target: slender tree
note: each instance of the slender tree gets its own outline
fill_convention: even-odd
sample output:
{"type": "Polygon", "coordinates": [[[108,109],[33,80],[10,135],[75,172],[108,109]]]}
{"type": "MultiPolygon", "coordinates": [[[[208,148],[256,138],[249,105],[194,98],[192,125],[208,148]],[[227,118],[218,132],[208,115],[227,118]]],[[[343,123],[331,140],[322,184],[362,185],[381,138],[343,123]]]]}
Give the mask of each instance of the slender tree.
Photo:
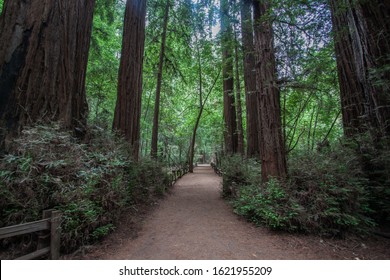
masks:
{"type": "Polygon", "coordinates": [[[341,1],[330,0],[335,41],[342,107],[343,122],[345,135],[350,138],[361,132],[370,131],[376,137],[390,136],[390,97],[389,92],[390,72],[389,68],[390,62],[390,2],[383,0],[363,1],[339,0],[341,1]]]}
{"type": "Polygon", "coordinates": [[[164,58],[166,43],[167,28],[168,26],[170,5],[170,0],[167,0],[166,3],[164,16],[163,23],[163,29],[161,43],[158,71],[157,77],[157,81],[155,101],[154,114],[152,134],[151,153],[151,158],[157,159],[158,145],[158,138],[159,122],[160,100],[162,80],[162,74],[163,70],[164,58]]]}
{"type": "Polygon", "coordinates": [[[258,116],[256,92],[256,75],[254,61],[253,23],[251,7],[252,9],[253,0],[241,0],[241,25],[243,56],[245,92],[246,108],[246,120],[247,124],[246,128],[247,142],[247,157],[259,157],[259,139],[258,116]]]}
{"type": "Polygon", "coordinates": [[[224,114],[225,130],[224,132],[225,148],[227,154],[237,153],[238,139],[236,132],[237,128],[234,91],[233,64],[233,59],[231,50],[232,34],[232,28],[229,13],[229,5],[227,0],[220,0],[221,12],[221,32],[222,36],[221,43],[222,47],[223,79],[224,103],[224,114]]]}
{"type": "Polygon", "coordinates": [[[199,102],[200,106],[199,110],[194,127],[190,144],[189,155],[189,172],[193,173],[194,167],[193,161],[194,163],[195,146],[196,136],[197,132],[200,122],[206,103],[216,84],[220,76],[220,72],[219,72],[210,88],[205,96],[204,97],[203,82],[204,78],[203,77],[201,54],[199,48],[199,43],[196,35],[195,34],[196,40],[197,55],[198,67],[198,72],[199,94],[199,102]]]}
{"type": "Polygon", "coordinates": [[[119,70],[118,93],[114,119],[113,128],[121,131],[132,146],[134,158],[138,159],[140,140],[140,124],[141,110],[142,88],[142,76],[144,51],[145,31],[146,0],[128,0],[126,5],[123,36],[121,61],[119,70]]]}
{"type": "Polygon", "coordinates": [[[262,0],[254,1],[254,17],[255,23],[254,27],[255,39],[255,63],[256,69],[257,95],[259,108],[259,121],[261,129],[260,146],[260,150],[262,165],[262,178],[264,182],[268,181],[269,177],[284,178],[287,173],[287,168],[285,150],[285,146],[282,134],[280,103],[280,94],[277,81],[273,33],[271,20],[268,16],[270,6],[268,1],[262,0]]]}
{"type": "Polygon", "coordinates": [[[90,42],[93,13],[95,0],[77,0],[61,1],[49,0],[45,1],[33,0],[5,0],[0,22],[0,114],[3,139],[20,131],[22,127],[39,121],[43,122],[60,121],[65,127],[72,128],[78,127],[78,132],[82,132],[87,116],[87,107],[85,89],[85,81],[87,61],[90,42]]]}

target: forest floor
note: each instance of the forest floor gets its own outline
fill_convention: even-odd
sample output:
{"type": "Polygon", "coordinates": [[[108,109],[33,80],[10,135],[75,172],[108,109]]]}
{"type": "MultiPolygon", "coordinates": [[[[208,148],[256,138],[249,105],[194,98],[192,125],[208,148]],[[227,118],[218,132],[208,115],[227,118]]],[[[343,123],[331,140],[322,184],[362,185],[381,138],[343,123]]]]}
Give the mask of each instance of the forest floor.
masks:
{"type": "Polygon", "coordinates": [[[65,256],[66,259],[112,259],[117,260],[130,259],[169,260],[178,259],[182,260],[211,259],[231,260],[240,259],[246,260],[251,259],[297,259],[301,260],[342,259],[390,259],[390,240],[379,237],[372,237],[368,239],[355,238],[350,237],[342,240],[336,239],[327,239],[316,236],[301,235],[278,232],[255,226],[233,213],[232,208],[221,196],[221,178],[216,175],[210,166],[198,166],[193,174],[188,174],[178,181],[166,198],[160,201],[152,211],[140,211],[138,217],[130,216],[124,217],[122,222],[114,233],[109,236],[99,244],[87,247],[72,256],[65,256]]]}

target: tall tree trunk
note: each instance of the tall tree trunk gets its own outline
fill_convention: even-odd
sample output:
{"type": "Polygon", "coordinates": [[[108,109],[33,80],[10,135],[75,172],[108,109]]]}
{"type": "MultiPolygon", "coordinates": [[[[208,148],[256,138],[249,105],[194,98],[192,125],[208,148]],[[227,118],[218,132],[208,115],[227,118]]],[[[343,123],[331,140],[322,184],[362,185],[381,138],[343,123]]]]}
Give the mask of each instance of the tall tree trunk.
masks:
{"type": "Polygon", "coordinates": [[[155,100],[154,114],[152,134],[151,153],[151,158],[157,159],[158,149],[158,139],[159,121],[160,99],[162,81],[162,77],[164,57],[165,52],[166,40],[167,29],[169,17],[170,1],[171,0],[167,0],[166,4],[164,17],[163,22],[163,29],[161,45],[160,52],[159,61],[159,65],[157,79],[156,93],[155,100]]]}
{"type": "Polygon", "coordinates": [[[254,3],[255,37],[255,59],[257,82],[259,111],[261,131],[260,146],[260,151],[262,163],[262,178],[264,182],[268,181],[269,177],[284,178],[287,173],[287,168],[285,150],[285,146],[282,134],[280,104],[280,93],[277,84],[276,68],[272,25],[270,19],[262,16],[267,15],[269,8],[269,2],[261,0],[254,3]]]}
{"type": "Polygon", "coordinates": [[[369,180],[368,186],[371,193],[370,208],[375,211],[375,219],[380,222],[389,221],[390,211],[386,206],[390,198],[388,188],[384,188],[389,181],[388,162],[379,156],[388,153],[390,145],[390,49],[390,2],[383,0],[364,1],[360,0],[330,0],[330,4],[335,38],[335,46],[340,86],[340,93],[342,104],[342,112],[345,137],[360,140],[359,133],[367,134],[372,137],[364,137],[364,146],[370,146],[370,153],[365,149],[360,149],[356,152],[361,156],[361,160],[365,174],[369,180]]]}
{"type": "Polygon", "coordinates": [[[330,0],[335,41],[335,45],[340,86],[340,93],[342,105],[342,113],[345,136],[351,137],[361,132],[370,131],[374,137],[390,136],[390,94],[389,96],[390,71],[388,67],[390,63],[390,19],[390,2],[384,0],[362,1],[341,0],[341,1],[330,0]]]}
{"type": "Polygon", "coordinates": [[[221,10],[221,31],[222,37],[221,41],[222,49],[223,77],[224,105],[224,119],[225,125],[224,134],[225,146],[225,150],[227,154],[232,154],[237,152],[238,140],[236,132],[237,127],[236,120],[236,113],[234,91],[233,66],[233,61],[231,51],[232,34],[232,30],[230,18],[229,13],[229,5],[227,0],[220,0],[221,10]]]}
{"type": "Polygon", "coordinates": [[[6,0],[0,20],[0,111],[1,125],[4,129],[2,138],[18,133],[24,126],[39,122],[60,121],[67,128],[79,127],[81,130],[85,124],[88,111],[85,90],[85,80],[92,25],[93,13],[95,1],[77,0],[60,1],[50,0],[45,1],[35,0],[6,0]]]}
{"type": "Polygon", "coordinates": [[[235,31],[235,49],[234,47],[235,53],[235,73],[236,93],[236,97],[237,119],[237,136],[238,140],[237,147],[237,153],[244,155],[244,137],[243,132],[242,113],[241,92],[240,77],[239,72],[239,60],[238,45],[239,43],[237,39],[236,30],[235,31]]]}
{"type": "Polygon", "coordinates": [[[247,144],[247,157],[259,157],[259,135],[260,131],[258,125],[258,109],[256,93],[256,75],[254,61],[254,54],[253,31],[252,17],[251,8],[254,0],[241,0],[241,21],[242,43],[244,58],[244,80],[245,86],[246,112],[247,128],[246,126],[247,144]]]}
{"type": "Polygon", "coordinates": [[[122,53],[119,71],[118,88],[118,92],[115,113],[114,117],[113,128],[121,131],[132,147],[134,159],[138,159],[139,155],[140,141],[140,119],[141,115],[142,83],[143,60],[144,52],[145,30],[146,0],[128,0],[126,6],[122,46],[122,53]]]}

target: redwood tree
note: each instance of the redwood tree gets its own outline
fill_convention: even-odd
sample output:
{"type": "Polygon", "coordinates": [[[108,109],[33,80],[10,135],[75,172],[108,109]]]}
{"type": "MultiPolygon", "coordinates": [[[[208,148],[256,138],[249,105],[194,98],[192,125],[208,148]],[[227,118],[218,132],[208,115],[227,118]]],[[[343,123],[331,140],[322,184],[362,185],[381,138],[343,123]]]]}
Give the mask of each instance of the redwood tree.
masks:
{"type": "Polygon", "coordinates": [[[240,74],[239,52],[238,47],[239,43],[237,39],[237,35],[236,30],[234,30],[235,34],[235,45],[234,49],[235,57],[235,73],[236,95],[236,104],[237,118],[236,116],[237,124],[237,140],[238,138],[237,147],[237,153],[243,155],[245,154],[244,149],[244,136],[243,132],[242,113],[241,91],[240,74]]]}
{"type": "Polygon", "coordinates": [[[346,136],[351,137],[361,132],[370,131],[374,137],[390,136],[390,97],[389,92],[390,72],[389,68],[390,62],[390,2],[383,0],[363,1],[339,0],[341,1],[330,0],[334,33],[340,88],[344,129],[346,136]]]}
{"type": "Polygon", "coordinates": [[[165,6],[165,10],[163,22],[163,28],[160,51],[159,62],[157,77],[157,81],[154,112],[153,127],[152,132],[151,155],[152,158],[157,159],[158,147],[158,140],[159,122],[160,100],[162,81],[162,75],[164,60],[166,41],[167,30],[169,17],[170,4],[170,0],[167,0],[165,6]]]}
{"type": "Polygon", "coordinates": [[[49,0],[45,1],[35,0],[5,0],[2,14],[0,19],[0,116],[3,129],[3,138],[19,132],[23,126],[32,124],[39,121],[43,122],[60,121],[65,127],[72,128],[78,127],[80,132],[85,124],[87,115],[87,107],[85,89],[85,78],[95,0],[75,0],[61,1],[49,0]]]}
{"type": "Polygon", "coordinates": [[[251,9],[253,0],[241,0],[241,23],[242,41],[242,45],[244,56],[244,75],[246,107],[247,131],[246,130],[247,140],[247,157],[254,157],[259,156],[259,144],[258,137],[259,139],[258,118],[258,111],[256,92],[256,75],[254,61],[254,53],[253,30],[252,14],[251,9]]]}
{"type": "Polygon", "coordinates": [[[121,59],[119,71],[118,88],[118,93],[114,119],[113,128],[121,131],[132,146],[134,158],[138,159],[139,150],[140,134],[141,101],[142,97],[142,78],[144,50],[145,32],[146,0],[128,0],[126,6],[124,24],[121,59]]]}
{"type": "Polygon", "coordinates": [[[237,152],[238,140],[236,132],[237,127],[236,120],[236,113],[234,91],[233,66],[233,61],[231,49],[232,35],[232,28],[230,19],[229,14],[229,6],[227,0],[220,0],[221,10],[221,32],[222,36],[221,43],[222,47],[223,79],[224,103],[224,114],[225,130],[224,132],[225,148],[226,153],[231,154],[237,152]]]}
{"type": "Polygon", "coordinates": [[[254,1],[254,17],[255,23],[254,27],[255,39],[255,60],[258,104],[259,121],[261,130],[260,145],[260,150],[262,165],[262,178],[264,182],[268,181],[270,177],[282,178],[286,176],[287,172],[287,168],[284,142],[282,134],[280,102],[280,94],[277,82],[276,66],[272,24],[271,20],[268,16],[269,8],[269,1],[262,0],[254,1]]]}

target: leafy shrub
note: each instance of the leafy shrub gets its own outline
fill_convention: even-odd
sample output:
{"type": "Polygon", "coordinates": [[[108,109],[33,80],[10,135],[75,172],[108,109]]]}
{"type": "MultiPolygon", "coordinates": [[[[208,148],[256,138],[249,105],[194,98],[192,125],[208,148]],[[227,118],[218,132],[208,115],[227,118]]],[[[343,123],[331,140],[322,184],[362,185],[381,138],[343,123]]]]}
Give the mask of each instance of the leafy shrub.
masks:
{"type": "MultiPolygon", "coordinates": [[[[366,189],[367,181],[364,177],[358,159],[354,153],[348,150],[341,150],[336,153],[323,154],[317,153],[302,155],[295,155],[290,162],[290,177],[284,181],[279,181],[271,178],[267,183],[261,183],[260,179],[252,179],[239,186],[239,196],[233,200],[235,212],[246,217],[255,223],[265,225],[271,228],[284,230],[335,236],[341,236],[348,232],[359,232],[363,233],[368,231],[375,225],[369,217],[371,211],[368,204],[369,194],[366,189]]],[[[240,169],[246,170],[241,165],[240,169]]]]}
{"type": "Polygon", "coordinates": [[[357,150],[364,173],[368,181],[367,186],[370,196],[370,207],[375,211],[373,216],[377,222],[384,224],[390,224],[390,165],[390,138],[374,139],[367,133],[355,137],[352,144],[348,143],[350,145],[356,150],[357,150]]]}
{"type": "Polygon", "coordinates": [[[251,185],[245,186],[240,189],[240,196],[235,200],[233,204],[236,213],[246,217],[257,225],[263,224],[273,229],[285,229],[290,231],[296,228],[296,226],[291,224],[291,219],[297,215],[297,212],[286,193],[283,186],[275,179],[271,179],[270,181],[264,184],[262,188],[257,185],[251,185]]]}
{"type": "Polygon", "coordinates": [[[226,156],[221,159],[221,168],[223,171],[223,184],[222,189],[224,197],[239,197],[240,186],[246,186],[250,184],[255,181],[257,183],[260,179],[260,164],[253,159],[246,159],[239,155],[232,155],[230,156],[226,156]]]}
{"type": "Polygon", "coordinates": [[[297,218],[299,228],[307,232],[316,232],[333,235],[341,235],[345,232],[351,231],[360,232],[366,232],[375,225],[369,217],[371,210],[368,203],[370,195],[367,189],[367,180],[364,176],[359,160],[354,151],[344,146],[338,146],[335,151],[327,154],[318,153],[306,155],[296,156],[290,165],[290,179],[288,188],[290,192],[304,210],[297,218]]]}
{"type": "Polygon", "coordinates": [[[133,167],[132,171],[129,177],[129,196],[132,200],[131,203],[139,203],[143,204],[155,195],[160,196],[164,194],[170,186],[171,184],[170,178],[168,172],[165,171],[165,167],[157,161],[149,159],[142,159],[137,165],[133,167]]]}
{"type": "Polygon", "coordinates": [[[134,162],[130,153],[130,149],[125,141],[111,132],[96,128],[89,128],[84,143],[73,137],[71,133],[62,130],[59,125],[39,126],[25,129],[20,137],[14,141],[12,150],[0,160],[0,227],[41,219],[42,211],[46,209],[58,209],[63,213],[62,234],[61,238],[63,252],[71,252],[80,246],[94,241],[104,236],[113,230],[118,219],[127,207],[139,202],[148,203],[156,192],[163,193],[167,186],[166,175],[161,164],[146,161],[134,162]]]}

